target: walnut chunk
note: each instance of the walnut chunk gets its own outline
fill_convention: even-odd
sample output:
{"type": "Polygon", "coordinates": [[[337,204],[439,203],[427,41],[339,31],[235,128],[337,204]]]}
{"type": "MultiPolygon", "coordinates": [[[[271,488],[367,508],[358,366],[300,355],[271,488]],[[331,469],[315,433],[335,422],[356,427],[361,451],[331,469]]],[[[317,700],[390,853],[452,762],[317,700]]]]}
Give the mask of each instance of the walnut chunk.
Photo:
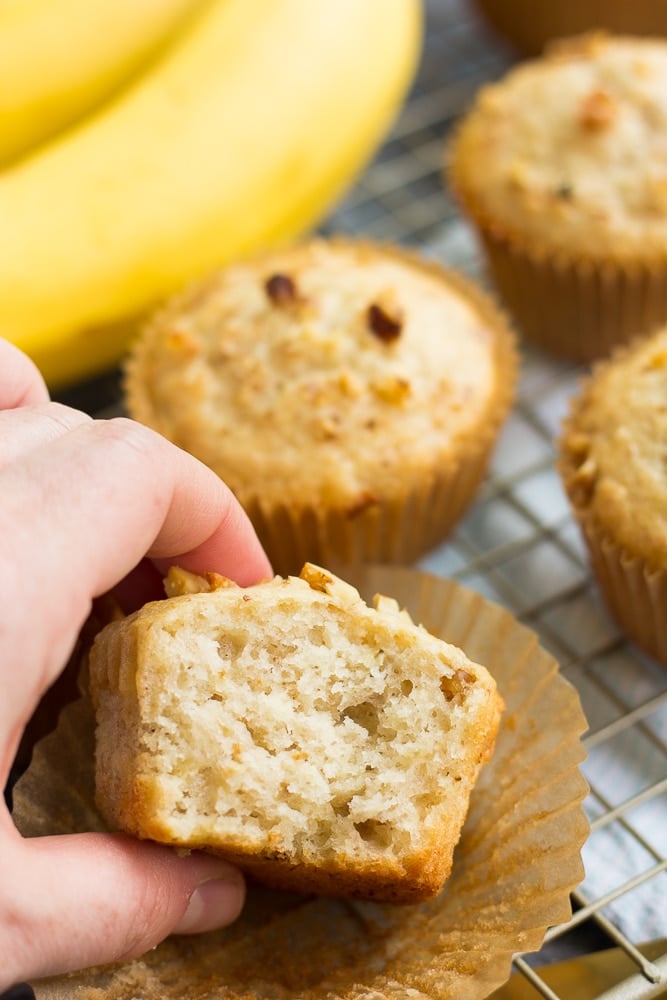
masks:
{"type": "Polygon", "coordinates": [[[270,301],[275,305],[279,307],[285,307],[298,301],[299,297],[296,285],[294,281],[290,276],[280,273],[275,273],[268,278],[265,283],[265,291],[270,301]]]}
{"type": "Polygon", "coordinates": [[[346,509],[347,516],[352,519],[360,515],[369,508],[379,503],[379,497],[370,491],[362,491],[358,497],[346,509]]]}
{"type": "Polygon", "coordinates": [[[324,569],[312,563],[305,563],[300,573],[300,577],[308,583],[313,590],[329,593],[331,588],[335,581],[335,577],[324,569]]]}
{"type": "Polygon", "coordinates": [[[208,593],[216,590],[239,586],[235,582],[215,572],[209,572],[203,575],[192,573],[177,566],[171,566],[164,581],[164,589],[167,597],[183,596],[187,594],[208,593]]]}
{"type": "Polygon", "coordinates": [[[386,402],[396,404],[400,404],[410,395],[411,389],[410,382],[403,377],[391,375],[379,380],[375,380],[372,384],[372,388],[378,397],[386,402]]]}
{"type": "MultiPolygon", "coordinates": [[[[396,599],[376,592],[373,598],[372,604],[374,609],[383,614],[392,616],[412,625],[414,623],[409,613],[405,609],[401,608],[396,599]]],[[[412,689],[412,684],[408,681],[410,692],[412,689]]],[[[409,693],[408,691],[403,693],[409,693]]]]}
{"type": "Polygon", "coordinates": [[[582,103],[579,110],[579,124],[585,131],[598,132],[608,129],[614,122],[618,113],[618,106],[614,98],[605,91],[597,89],[589,93],[582,103]]]}
{"type": "Polygon", "coordinates": [[[359,593],[353,586],[345,582],[323,568],[311,563],[305,563],[299,575],[312,589],[336,598],[344,603],[355,603],[359,601],[359,593]]]}
{"type": "Polygon", "coordinates": [[[573,501],[576,506],[587,506],[591,501],[596,490],[599,474],[597,463],[592,457],[587,457],[573,474],[570,482],[571,494],[573,501]]]}
{"type": "Polygon", "coordinates": [[[652,370],[666,368],[667,366],[667,349],[659,349],[650,356],[643,370],[652,370]]]}
{"type": "Polygon", "coordinates": [[[317,423],[317,429],[324,440],[330,441],[335,440],[340,436],[341,430],[341,419],[339,414],[332,413],[328,415],[320,417],[317,423]]]}
{"type": "Polygon", "coordinates": [[[392,307],[377,301],[368,306],[366,316],[369,329],[380,340],[385,343],[394,342],[402,332],[404,319],[402,310],[396,306],[392,307]]]}
{"type": "Polygon", "coordinates": [[[589,456],[591,444],[590,438],[588,435],[580,433],[570,433],[565,443],[568,454],[577,465],[583,463],[589,456]]]}
{"type": "Polygon", "coordinates": [[[194,333],[184,329],[174,328],[167,333],[166,338],[166,345],[167,349],[175,353],[185,356],[194,357],[201,353],[201,343],[194,333]]]}
{"type": "Polygon", "coordinates": [[[362,392],[362,384],[359,378],[351,372],[343,371],[338,375],[338,386],[342,394],[347,397],[354,398],[358,398],[362,392]]]}
{"type": "Polygon", "coordinates": [[[450,702],[464,693],[466,688],[474,682],[474,676],[465,670],[461,669],[456,669],[451,676],[444,675],[441,677],[440,688],[447,702],[450,702]]]}

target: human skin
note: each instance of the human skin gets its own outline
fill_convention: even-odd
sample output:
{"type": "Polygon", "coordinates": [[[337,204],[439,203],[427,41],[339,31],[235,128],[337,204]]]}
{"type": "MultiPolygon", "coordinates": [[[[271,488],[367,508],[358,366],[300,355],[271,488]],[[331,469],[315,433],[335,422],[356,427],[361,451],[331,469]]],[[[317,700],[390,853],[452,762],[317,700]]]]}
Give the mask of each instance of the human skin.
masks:
{"type": "MultiPolygon", "coordinates": [[[[160,576],[173,562],[194,572],[215,570],[246,586],[272,574],[270,566],[248,520],[229,490],[210,470],[147,428],[123,418],[100,421],[50,400],[38,370],[15,348],[0,340],[0,762],[0,778],[4,787],[23,731],[40,698],[61,672],[95,597],[115,588],[127,610],[157,596],[160,576]]],[[[119,835],[98,833],[29,839],[21,838],[5,806],[0,807],[0,990],[22,980],[141,955],[173,931],[196,934],[234,921],[244,902],[244,884],[240,873],[222,860],[199,853],[180,858],[168,848],[119,835]]]]}

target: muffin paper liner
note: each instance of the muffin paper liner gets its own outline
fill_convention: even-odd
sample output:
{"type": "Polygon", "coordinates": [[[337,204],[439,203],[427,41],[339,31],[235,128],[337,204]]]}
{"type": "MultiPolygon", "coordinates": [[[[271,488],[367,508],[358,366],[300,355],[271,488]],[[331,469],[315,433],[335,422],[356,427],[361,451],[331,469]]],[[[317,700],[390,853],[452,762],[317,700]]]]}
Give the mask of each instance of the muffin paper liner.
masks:
{"type": "Polygon", "coordinates": [[[581,437],[580,416],[585,410],[598,373],[629,355],[635,348],[621,347],[616,350],[609,362],[600,362],[583,382],[572,401],[558,445],[558,471],[586,546],[594,575],[611,614],[623,632],[649,654],[667,666],[667,570],[658,564],[664,561],[656,551],[652,563],[642,554],[615,540],[612,526],[605,524],[590,502],[590,491],[580,477],[588,455],[588,450],[580,450],[577,439],[581,437]]]}
{"type": "Polygon", "coordinates": [[[667,263],[604,261],[569,259],[523,246],[516,240],[498,235],[482,221],[476,223],[494,285],[521,333],[529,340],[556,356],[578,362],[587,362],[609,355],[615,348],[656,327],[667,319],[667,263]]]}
{"type": "Polygon", "coordinates": [[[621,629],[628,636],[653,657],[667,666],[667,572],[652,569],[639,557],[629,555],[625,550],[608,537],[598,533],[591,519],[584,519],[582,527],[595,575],[611,612],[621,629]]]}
{"type": "Polygon", "coordinates": [[[245,507],[275,570],[282,575],[297,573],[306,560],[320,564],[411,563],[450,533],[471,501],[485,473],[499,424],[497,420],[478,436],[459,464],[439,470],[403,497],[372,503],[358,511],[325,510],[314,508],[292,511],[285,507],[264,509],[260,500],[252,502],[245,507]]]}
{"type": "Polygon", "coordinates": [[[642,35],[667,35],[667,8],[654,0],[561,0],[552,3],[538,2],[532,0],[476,0],[477,6],[495,29],[522,52],[534,54],[540,53],[546,44],[554,39],[596,29],[605,29],[619,33],[642,35]]]}
{"type": "MultiPolygon", "coordinates": [[[[35,982],[37,1000],[92,998],[96,1000],[181,1000],[289,1000],[406,1000],[481,1000],[508,979],[513,952],[538,949],[548,927],[570,917],[570,892],[584,877],[580,853],[589,829],[581,806],[588,789],[578,767],[584,756],[580,738],[587,725],[575,689],[560,676],[555,660],[539,646],[536,636],[500,607],[453,582],[405,568],[366,567],[347,575],[367,600],[378,591],[394,596],[416,619],[491,669],[506,704],[494,756],[481,772],[448,883],[436,898],[416,906],[395,906],[298,896],[251,887],[242,917],[229,929],[193,937],[172,937],[139,960],[35,982]]],[[[93,715],[87,702],[81,699],[63,711],[57,730],[37,745],[31,765],[14,792],[14,819],[25,836],[103,829],[93,803],[93,715]]]]}

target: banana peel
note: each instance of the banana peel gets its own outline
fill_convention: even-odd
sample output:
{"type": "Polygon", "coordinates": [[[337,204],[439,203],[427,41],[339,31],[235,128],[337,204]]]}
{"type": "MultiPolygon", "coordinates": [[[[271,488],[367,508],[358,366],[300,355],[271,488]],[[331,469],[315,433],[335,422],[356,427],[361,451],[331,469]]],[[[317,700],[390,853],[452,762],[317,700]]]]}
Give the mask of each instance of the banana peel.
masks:
{"type": "Polygon", "coordinates": [[[177,289],[214,268],[265,247],[289,241],[317,223],[367,162],[393,121],[413,76],[420,52],[422,26],[419,0],[344,0],[324,4],[304,0],[213,0],[152,68],[96,113],[0,177],[0,331],[35,360],[53,387],[99,372],[119,358],[140,317],[177,289]]]}

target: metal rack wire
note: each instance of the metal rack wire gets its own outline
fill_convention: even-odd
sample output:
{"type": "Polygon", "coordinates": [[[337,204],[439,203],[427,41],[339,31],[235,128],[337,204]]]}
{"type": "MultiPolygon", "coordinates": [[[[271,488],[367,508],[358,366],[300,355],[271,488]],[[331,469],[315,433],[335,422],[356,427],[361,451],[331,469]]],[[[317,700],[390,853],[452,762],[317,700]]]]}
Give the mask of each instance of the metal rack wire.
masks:
{"type": "MultiPolygon", "coordinates": [[[[452,538],[419,564],[434,573],[451,576],[505,605],[534,630],[559,661],[565,676],[578,688],[590,725],[584,771],[592,789],[586,804],[592,832],[584,853],[587,876],[574,898],[575,914],[567,924],[551,929],[539,955],[515,957],[516,975],[531,996],[560,1000],[573,998],[548,984],[548,964],[595,948],[618,947],[631,963],[621,984],[584,999],[645,1000],[667,994],[667,941],[667,891],[667,671],[626,642],[608,616],[588,568],[586,556],[554,468],[555,442],[569,396],[575,391],[582,370],[549,360],[525,347],[518,401],[498,446],[489,476],[476,502],[452,538]],[[642,953],[639,945],[653,939],[652,960],[642,953]]],[[[481,84],[504,73],[514,57],[483,26],[468,0],[426,0],[426,38],[419,74],[404,110],[382,150],[322,230],[412,244],[484,282],[475,241],[443,185],[442,166],[447,133],[481,84]]],[[[68,394],[67,401],[94,411],[117,402],[117,378],[112,377],[68,394]]]]}
{"type": "MultiPolygon", "coordinates": [[[[588,875],[574,897],[575,915],[567,924],[552,928],[539,955],[515,957],[515,969],[535,995],[557,1000],[571,1000],[549,986],[540,965],[593,947],[619,947],[632,963],[622,984],[594,995],[612,1000],[667,996],[667,936],[667,672],[625,641],[606,612],[588,568],[587,559],[554,467],[558,431],[570,395],[575,391],[583,369],[557,363],[525,347],[518,402],[504,432],[483,491],[453,537],[419,564],[435,573],[449,575],[507,606],[536,632],[560,662],[563,673],[579,690],[591,729],[584,742],[589,756],[583,768],[592,790],[586,804],[592,832],[583,855],[588,875]],[[651,938],[659,956],[649,961],[638,946],[651,938]]],[[[443,156],[448,132],[481,84],[502,74],[512,62],[512,54],[488,32],[467,0],[426,0],[426,44],[419,75],[410,98],[386,145],[346,200],[326,223],[326,232],[363,233],[372,238],[410,243],[484,282],[484,276],[475,241],[442,183],[443,156]]]]}

